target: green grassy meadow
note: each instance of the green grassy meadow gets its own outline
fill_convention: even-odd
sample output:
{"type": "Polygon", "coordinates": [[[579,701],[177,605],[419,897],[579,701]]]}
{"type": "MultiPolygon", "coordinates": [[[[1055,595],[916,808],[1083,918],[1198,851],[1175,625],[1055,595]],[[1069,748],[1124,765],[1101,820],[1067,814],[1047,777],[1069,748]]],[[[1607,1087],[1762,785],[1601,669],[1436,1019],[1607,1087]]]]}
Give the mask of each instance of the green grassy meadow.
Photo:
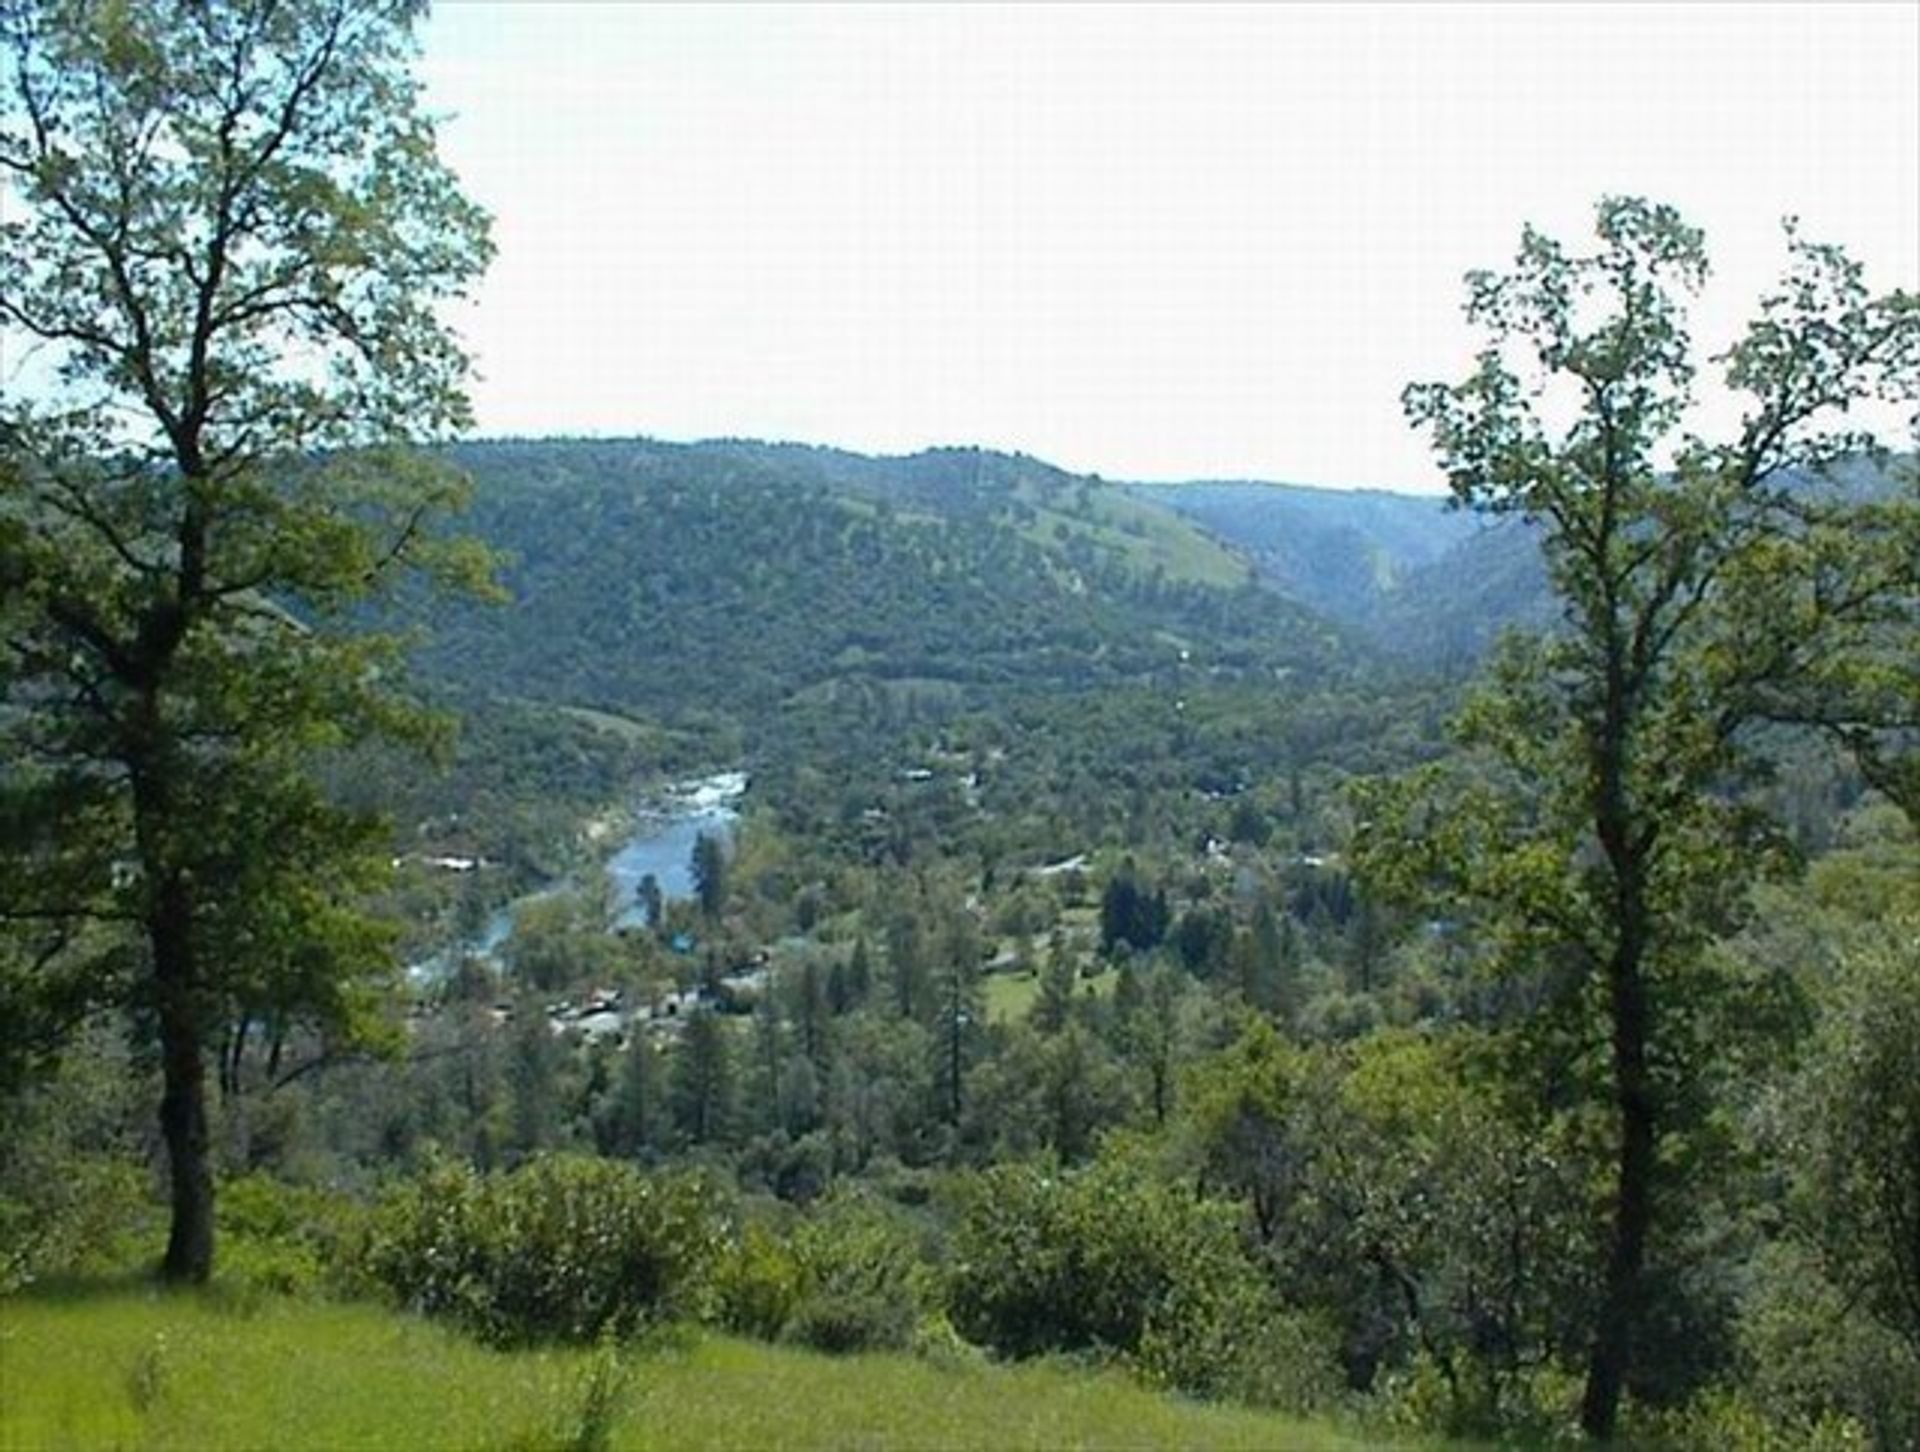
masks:
{"type": "MultiPolygon", "coordinates": [[[[1003,972],[989,975],[984,979],[988,1021],[997,1024],[1014,1022],[1026,1017],[1040,993],[1041,975],[1037,971],[1024,973],[1003,972]]],[[[1093,979],[1079,979],[1076,983],[1076,993],[1088,998],[1103,998],[1111,993],[1118,980],[1118,973],[1106,972],[1093,979]]]]}
{"type": "Polygon", "coordinates": [[[619,1448],[1356,1448],[1370,1444],[1329,1425],[1186,1402],[1141,1388],[1117,1373],[1046,1364],[1005,1367],[888,1355],[840,1358],[699,1334],[642,1350],[491,1351],[441,1327],[372,1306],[296,1301],[228,1293],[166,1293],[138,1281],[120,1280],[40,1290],[0,1301],[0,1447],[9,1452],[72,1448],[234,1449],[619,1448]]]}

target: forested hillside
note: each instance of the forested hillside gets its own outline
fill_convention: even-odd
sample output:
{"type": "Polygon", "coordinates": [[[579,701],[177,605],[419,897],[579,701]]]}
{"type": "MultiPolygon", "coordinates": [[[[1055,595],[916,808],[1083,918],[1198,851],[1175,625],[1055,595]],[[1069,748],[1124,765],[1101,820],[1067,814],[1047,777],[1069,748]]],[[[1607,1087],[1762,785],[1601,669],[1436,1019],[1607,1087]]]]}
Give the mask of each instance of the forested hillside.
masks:
{"type": "Polygon", "coordinates": [[[431,672],[463,684],[621,712],[730,713],[747,719],[811,694],[870,683],[891,690],[1044,682],[1060,690],[1137,679],[1273,678],[1279,670],[1319,679],[1355,666],[1356,639],[1282,599],[1245,588],[1244,567],[1212,538],[1111,488],[1007,457],[962,450],[885,462],[825,451],[755,445],[552,442],[464,446],[454,457],[475,476],[475,505],[464,526],[506,554],[511,610],[442,607],[428,617],[434,639],[423,660],[431,672]]]}

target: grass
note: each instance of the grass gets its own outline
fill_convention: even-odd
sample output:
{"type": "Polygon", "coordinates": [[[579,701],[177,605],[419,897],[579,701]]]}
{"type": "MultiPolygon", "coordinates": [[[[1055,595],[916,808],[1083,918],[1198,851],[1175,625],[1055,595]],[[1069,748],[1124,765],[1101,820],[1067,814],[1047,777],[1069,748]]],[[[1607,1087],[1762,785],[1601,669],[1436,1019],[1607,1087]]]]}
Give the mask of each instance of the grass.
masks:
{"type": "Polygon", "coordinates": [[[715,1337],[645,1350],[489,1351],[442,1328],[372,1306],[301,1302],[219,1294],[169,1294],[137,1281],[121,1281],[41,1290],[0,1302],[0,1447],[9,1452],[72,1448],[176,1448],[207,1452],[276,1447],[540,1449],[581,1448],[1358,1448],[1371,1444],[1326,1424],[1181,1401],[1143,1389],[1114,1373],[1038,1364],[1009,1368],[888,1356],[839,1358],[715,1337]]]}
{"type": "MultiPolygon", "coordinates": [[[[999,972],[989,975],[986,980],[986,1005],[988,1022],[996,1024],[1015,1022],[1025,1017],[1040,994],[1041,974],[1035,971],[1028,973],[999,972]]],[[[1108,995],[1118,980],[1118,974],[1109,970],[1092,979],[1076,978],[1076,992],[1085,997],[1098,998],[1108,995]]]]}
{"type": "Polygon", "coordinates": [[[1089,496],[1087,513],[1079,514],[1052,507],[1046,494],[1029,486],[1019,490],[1020,499],[1035,510],[1035,518],[1017,527],[1023,535],[1051,552],[1061,549],[1054,529],[1060,525],[1115,554],[1143,575],[1160,566],[1169,581],[1232,589],[1245,582],[1247,564],[1216,538],[1165,507],[1104,488],[1089,496]]]}

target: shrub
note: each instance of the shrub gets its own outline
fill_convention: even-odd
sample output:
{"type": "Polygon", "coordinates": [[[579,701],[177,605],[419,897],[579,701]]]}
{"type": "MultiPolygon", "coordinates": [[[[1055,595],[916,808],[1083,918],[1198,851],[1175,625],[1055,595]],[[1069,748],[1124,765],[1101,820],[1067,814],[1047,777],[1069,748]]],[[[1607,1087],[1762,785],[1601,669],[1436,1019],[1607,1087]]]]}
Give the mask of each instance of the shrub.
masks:
{"type": "Polygon", "coordinates": [[[1226,1396],[1300,1408],[1318,1401],[1334,1386],[1334,1370],[1321,1336],[1278,1304],[1259,1269],[1241,1249],[1231,1208],[1162,1183],[1120,1163],[1105,1162],[1078,1174],[1059,1174],[1025,1166],[1000,1166],[981,1175],[966,1198],[948,1304],[959,1331],[1005,1355],[1021,1357],[1051,1352],[1101,1351],[1123,1355],[1156,1382],[1201,1395],[1226,1396]]]}
{"type": "Polygon", "coordinates": [[[0,1296],[48,1276],[118,1268],[138,1259],[155,1241],[160,1214],[148,1191],[148,1178],[142,1167],[130,1160],[106,1155],[77,1155],[61,1165],[58,1173],[44,1173],[0,1190],[0,1296]]]}
{"type": "Polygon", "coordinates": [[[760,1225],[747,1225],[737,1243],[715,1268],[714,1299],[719,1323],[734,1333],[768,1341],[778,1340],[793,1317],[801,1295],[800,1269],[788,1245],[760,1225]]]}
{"type": "Polygon", "coordinates": [[[832,1353],[916,1347],[932,1307],[932,1277],[915,1238],[896,1212],[866,1194],[842,1191],[825,1200],[782,1241],[761,1226],[748,1226],[715,1275],[718,1320],[730,1330],[768,1340],[787,1340],[832,1353]]]}
{"type": "Polygon", "coordinates": [[[1870,1442],[1860,1425],[1839,1413],[1827,1412],[1816,1417],[1780,1419],[1768,1413],[1745,1391],[1728,1387],[1712,1387],[1698,1393],[1682,1408],[1658,1411],[1629,1407],[1627,1419],[1631,1442],[1652,1452],[1681,1452],[1695,1448],[1721,1448],[1744,1452],[1863,1452],[1870,1442]]]}
{"type": "Polygon", "coordinates": [[[291,1186],[261,1173],[225,1181],[216,1200],[220,1279],[239,1289],[294,1296],[331,1292],[348,1296],[366,1289],[361,1271],[369,1213],[351,1197],[314,1188],[291,1186]]]}
{"type": "Polygon", "coordinates": [[[603,1335],[626,1336],[659,1318],[700,1313],[728,1233],[728,1209],[704,1177],[648,1175],[623,1162],[556,1155],[535,1160],[510,1173],[482,1177],[464,1166],[437,1163],[391,1198],[380,1210],[368,1256],[371,1273],[405,1303],[428,1315],[451,1318],[494,1345],[515,1345],[540,1340],[589,1341],[603,1335]]]}
{"type": "Polygon", "coordinates": [[[914,1236],[893,1213],[867,1196],[851,1192],[834,1194],[793,1232],[789,1246],[799,1273],[800,1294],[786,1333],[789,1339],[828,1353],[908,1349],[931,1300],[930,1274],[914,1236]]]}

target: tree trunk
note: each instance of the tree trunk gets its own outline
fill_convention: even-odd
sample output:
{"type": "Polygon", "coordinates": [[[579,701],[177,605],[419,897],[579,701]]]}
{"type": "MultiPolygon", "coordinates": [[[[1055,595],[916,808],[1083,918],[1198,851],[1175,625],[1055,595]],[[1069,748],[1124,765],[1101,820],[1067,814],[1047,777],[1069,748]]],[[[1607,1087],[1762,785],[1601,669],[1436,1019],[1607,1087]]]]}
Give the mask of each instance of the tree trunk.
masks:
{"type": "Polygon", "coordinates": [[[163,1075],[160,1121],[169,1162],[172,1218],[162,1273],[165,1280],[177,1283],[204,1283],[211,1274],[214,1247],[213,1186],[210,1162],[201,1030],[187,927],[189,911],[183,890],[176,886],[164,889],[149,930],[158,990],[158,1019],[163,1075]]]}
{"type": "Polygon", "coordinates": [[[1639,1317],[1647,1235],[1651,1219],[1652,1183],[1655,1161],[1655,1120],[1646,1071],[1647,1005],[1637,942],[1624,943],[1612,967],[1611,1000],[1615,1104],[1619,1118],[1620,1139],[1613,1222],[1600,1315],[1590,1356],[1581,1409],[1581,1425],[1589,1437],[1611,1439],[1632,1354],[1632,1341],[1639,1317]]]}

